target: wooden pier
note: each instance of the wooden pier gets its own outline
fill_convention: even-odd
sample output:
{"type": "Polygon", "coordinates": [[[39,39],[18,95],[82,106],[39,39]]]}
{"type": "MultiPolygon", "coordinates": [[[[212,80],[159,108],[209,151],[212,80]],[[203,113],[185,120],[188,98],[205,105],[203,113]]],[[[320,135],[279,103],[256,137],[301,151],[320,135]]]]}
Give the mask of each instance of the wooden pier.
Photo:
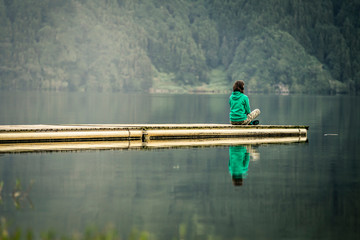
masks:
{"type": "Polygon", "coordinates": [[[307,136],[308,126],[279,125],[236,126],[228,124],[88,124],[86,125],[0,125],[0,152],[47,151],[75,150],[88,149],[98,149],[159,148],[201,146],[236,145],[245,144],[277,143],[307,142],[307,136]]]}

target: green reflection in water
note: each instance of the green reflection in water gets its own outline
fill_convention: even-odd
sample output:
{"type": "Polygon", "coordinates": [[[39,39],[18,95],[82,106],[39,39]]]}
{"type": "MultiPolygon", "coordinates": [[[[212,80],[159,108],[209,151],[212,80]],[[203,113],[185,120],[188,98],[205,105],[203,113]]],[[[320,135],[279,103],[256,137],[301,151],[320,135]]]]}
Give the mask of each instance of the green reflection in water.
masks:
{"type": "MultiPolygon", "coordinates": [[[[68,239],[69,240],[117,240],[123,239],[134,240],[147,240],[156,239],[154,235],[147,231],[141,231],[134,227],[127,238],[122,238],[114,226],[110,224],[103,229],[99,230],[95,227],[89,227],[82,233],[75,233],[70,236],[64,235],[59,235],[54,232],[50,230],[46,232],[40,234],[42,240],[68,239]]],[[[18,228],[12,231],[11,230],[11,225],[5,218],[1,218],[0,223],[0,240],[12,240],[25,239],[29,240],[36,239],[34,232],[30,229],[23,231],[18,228]]]]}
{"type": "MultiPolygon", "coordinates": [[[[16,209],[20,209],[25,206],[24,205],[25,202],[28,202],[30,208],[34,208],[31,200],[29,196],[29,194],[34,183],[34,180],[31,180],[27,188],[25,190],[22,186],[21,180],[17,179],[16,180],[15,185],[13,189],[12,190],[10,195],[16,209]]],[[[4,204],[3,203],[3,197],[4,181],[0,181],[0,205],[4,204]]]]}
{"type": "Polygon", "coordinates": [[[254,160],[255,160],[259,158],[259,154],[251,145],[245,146],[240,145],[238,146],[230,146],[229,149],[229,172],[231,175],[234,186],[242,186],[243,184],[243,179],[247,178],[249,166],[251,155],[254,160]]]}
{"type": "Polygon", "coordinates": [[[233,183],[236,186],[242,186],[243,184],[243,179],[246,178],[249,165],[250,157],[250,156],[245,146],[231,146],[229,149],[229,156],[230,154],[229,163],[229,171],[232,177],[233,183]]]}

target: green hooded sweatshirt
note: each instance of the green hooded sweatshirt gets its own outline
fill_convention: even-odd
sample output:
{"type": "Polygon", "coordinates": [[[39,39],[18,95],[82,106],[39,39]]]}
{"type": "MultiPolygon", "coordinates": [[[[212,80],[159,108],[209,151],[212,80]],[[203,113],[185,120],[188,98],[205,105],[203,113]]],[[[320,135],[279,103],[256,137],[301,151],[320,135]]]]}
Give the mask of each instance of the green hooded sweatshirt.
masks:
{"type": "Polygon", "coordinates": [[[250,110],[250,106],[248,97],[244,94],[238,91],[234,91],[231,95],[229,99],[230,108],[230,112],[229,117],[230,115],[230,121],[235,122],[243,121],[247,119],[247,115],[251,112],[250,110]]]}

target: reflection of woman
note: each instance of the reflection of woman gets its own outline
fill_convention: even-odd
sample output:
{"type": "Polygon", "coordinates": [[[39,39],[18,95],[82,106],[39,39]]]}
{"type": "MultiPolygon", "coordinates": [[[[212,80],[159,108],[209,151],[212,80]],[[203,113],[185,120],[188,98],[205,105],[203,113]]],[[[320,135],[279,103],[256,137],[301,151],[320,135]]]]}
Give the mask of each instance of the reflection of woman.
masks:
{"type": "Polygon", "coordinates": [[[231,124],[236,125],[255,125],[260,124],[258,120],[253,121],[260,113],[260,109],[255,109],[255,110],[251,112],[250,107],[249,101],[248,97],[244,94],[244,85],[245,85],[244,81],[240,80],[239,80],[234,83],[233,87],[233,91],[229,99],[230,109],[230,120],[231,124]]]}
{"type": "Polygon", "coordinates": [[[229,156],[230,154],[229,161],[229,171],[232,177],[233,183],[233,184],[237,186],[241,186],[243,182],[243,179],[246,178],[249,164],[250,156],[250,155],[247,151],[246,147],[242,146],[230,146],[229,151],[229,156]]]}

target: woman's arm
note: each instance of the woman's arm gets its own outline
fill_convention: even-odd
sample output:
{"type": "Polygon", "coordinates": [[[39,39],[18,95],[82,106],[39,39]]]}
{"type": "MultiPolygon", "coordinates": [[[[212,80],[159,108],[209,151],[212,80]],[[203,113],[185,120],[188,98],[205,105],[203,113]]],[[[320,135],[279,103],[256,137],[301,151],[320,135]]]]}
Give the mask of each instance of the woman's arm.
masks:
{"type": "Polygon", "coordinates": [[[251,110],[248,97],[246,95],[245,98],[244,105],[245,113],[246,115],[250,113],[251,111],[251,110]]]}

